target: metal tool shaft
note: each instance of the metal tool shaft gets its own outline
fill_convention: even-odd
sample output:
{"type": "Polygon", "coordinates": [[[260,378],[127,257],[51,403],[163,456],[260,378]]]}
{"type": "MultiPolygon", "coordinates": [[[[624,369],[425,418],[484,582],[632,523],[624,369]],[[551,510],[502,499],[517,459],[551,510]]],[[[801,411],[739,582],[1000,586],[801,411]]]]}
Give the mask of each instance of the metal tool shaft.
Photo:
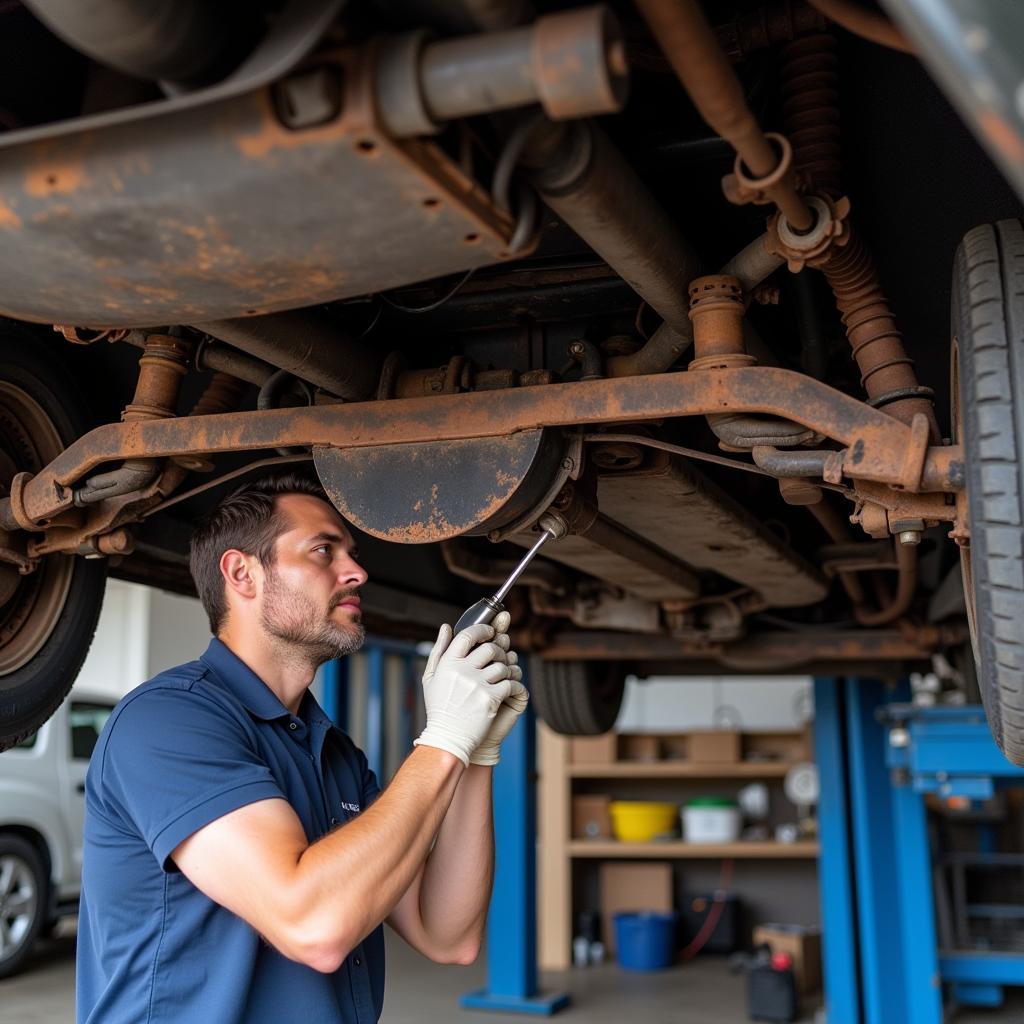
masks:
{"type": "Polygon", "coordinates": [[[493,595],[493,601],[500,603],[528,566],[543,545],[549,540],[554,538],[554,534],[544,529],[538,539],[516,567],[502,586],[493,595]]]}
{"type": "Polygon", "coordinates": [[[464,612],[455,625],[454,630],[455,634],[472,625],[484,623],[489,625],[499,613],[504,610],[503,599],[545,543],[550,539],[555,539],[565,531],[557,532],[559,526],[555,525],[551,528],[544,527],[539,538],[518,564],[507,579],[492,597],[482,598],[464,612]]]}

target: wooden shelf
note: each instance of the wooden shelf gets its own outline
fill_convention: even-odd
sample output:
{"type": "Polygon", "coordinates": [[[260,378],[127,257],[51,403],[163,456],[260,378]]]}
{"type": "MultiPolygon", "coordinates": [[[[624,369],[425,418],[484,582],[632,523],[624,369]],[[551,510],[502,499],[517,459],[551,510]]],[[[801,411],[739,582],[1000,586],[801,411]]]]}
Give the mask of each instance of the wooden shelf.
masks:
{"type": "Polygon", "coordinates": [[[701,763],[681,761],[670,761],[628,762],[618,761],[570,764],[568,770],[569,777],[580,778],[680,779],[688,778],[782,778],[793,766],[794,762],[767,761],[761,762],[701,763]]]}
{"type": "Polygon", "coordinates": [[[666,788],[656,780],[677,780],[677,788],[710,779],[709,791],[738,790],[750,781],[761,780],[777,789],[790,768],[805,757],[806,735],[792,731],[741,734],[740,748],[732,756],[746,760],[709,762],[703,758],[714,756],[717,750],[682,740],[679,733],[648,733],[663,740],[654,746],[634,737],[591,737],[593,743],[574,750],[574,742],[538,722],[538,832],[539,836],[538,949],[540,967],[550,970],[568,970],[574,932],[573,908],[574,874],[602,861],[652,860],[710,862],[731,857],[751,862],[788,860],[792,869],[813,877],[820,848],[815,840],[788,844],[768,840],[717,844],[691,844],[678,839],[639,844],[605,839],[571,839],[574,795],[643,793],[666,788]],[[598,759],[572,762],[573,753],[598,759]],[[659,760],[639,760],[656,752],[665,756],[659,760]]]}
{"type": "Polygon", "coordinates": [[[791,843],[784,843],[772,841],[754,841],[719,844],[688,843],[680,841],[667,841],[644,843],[634,843],[611,840],[570,840],[567,845],[569,856],[576,858],[700,858],[711,859],[730,858],[797,859],[818,858],[819,844],[815,841],[802,841],[791,843]]]}

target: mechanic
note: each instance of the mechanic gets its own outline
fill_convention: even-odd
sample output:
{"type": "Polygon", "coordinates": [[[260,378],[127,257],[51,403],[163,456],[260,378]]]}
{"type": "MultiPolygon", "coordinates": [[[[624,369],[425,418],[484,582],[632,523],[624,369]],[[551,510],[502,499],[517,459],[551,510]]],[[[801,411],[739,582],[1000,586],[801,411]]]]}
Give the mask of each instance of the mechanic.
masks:
{"type": "Polygon", "coordinates": [[[317,483],[287,474],[248,484],[227,497],[200,522],[191,541],[191,571],[215,637],[200,659],[170,670],[134,689],[114,710],[97,744],[87,778],[83,881],[78,940],[77,1021],[214,1023],[377,1022],[384,1002],[384,920],[412,946],[438,963],[470,963],[479,952],[493,880],[491,776],[501,742],[528,703],[516,656],[509,648],[507,613],[455,635],[443,625],[422,674],[427,726],[383,793],[362,752],[330,722],[308,689],[320,664],[358,650],[364,639],[358,592],[367,579],[343,521],[317,483]]]}

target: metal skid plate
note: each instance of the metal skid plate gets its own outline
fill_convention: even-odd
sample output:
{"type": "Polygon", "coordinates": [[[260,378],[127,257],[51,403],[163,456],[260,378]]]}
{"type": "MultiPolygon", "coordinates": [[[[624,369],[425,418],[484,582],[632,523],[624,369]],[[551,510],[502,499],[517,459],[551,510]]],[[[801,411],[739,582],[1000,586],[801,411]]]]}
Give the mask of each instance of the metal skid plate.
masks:
{"type": "Polygon", "coordinates": [[[266,313],[379,291],[502,260],[514,225],[493,207],[487,194],[431,141],[394,141],[381,129],[372,96],[372,47],[313,58],[282,82],[186,107],[156,104],[41,129],[7,133],[0,143],[0,313],[24,320],[101,327],[150,326],[266,313]],[[291,128],[306,110],[314,124],[291,128]]]}
{"type": "Polygon", "coordinates": [[[828,591],[828,583],[819,570],[786,545],[734,499],[678,458],[666,456],[635,470],[602,474],[599,484],[599,505],[610,517],[640,535],[656,539],[661,548],[697,569],[710,570],[757,591],[771,607],[804,606],[823,600],[828,591]]]}
{"type": "MultiPolygon", "coordinates": [[[[634,596],[648,601],[677,600],[689,600],[698,596],[699,590],[685,566],[680,566],[679,576],[667,576],[637,562],[626,553],[596,543],[584,535],[569,535],[550,545],[545,551],[545,557],[620,588],[634,596]]],[[[512,542],[528,548],[534,538],[526,533],[509,537],[512,542]]],[[[609,529],[622,533],[621,525],[607,520],[609,529]]],[[[655,548],[660,554],[664,555],[663,549],[655,548]]]]}
{"type": "Polygon", "coordinates": [[[521,519],[549,492],[560,471],[564,447],[556,432],[538,429],[503,437],[403,444],[374,448],[345,449],[314,447],[314,464],[323,486],[342,515],[357,528],[376,537],[398,543],[430,543],[462,535],[486,533],[521,519]]]}

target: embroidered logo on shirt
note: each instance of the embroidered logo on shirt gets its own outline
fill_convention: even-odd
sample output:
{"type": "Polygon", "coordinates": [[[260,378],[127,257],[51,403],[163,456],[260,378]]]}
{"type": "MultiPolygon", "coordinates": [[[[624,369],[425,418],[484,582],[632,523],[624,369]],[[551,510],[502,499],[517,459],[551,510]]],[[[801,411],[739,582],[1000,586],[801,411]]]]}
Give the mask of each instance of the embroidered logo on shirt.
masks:
{"type": "Polygon", "coordinates": [[[347,812],[356,813],[360,813],[361,809],[361,805],[342,801],[341,804],[341,808],[347,812]]]}

